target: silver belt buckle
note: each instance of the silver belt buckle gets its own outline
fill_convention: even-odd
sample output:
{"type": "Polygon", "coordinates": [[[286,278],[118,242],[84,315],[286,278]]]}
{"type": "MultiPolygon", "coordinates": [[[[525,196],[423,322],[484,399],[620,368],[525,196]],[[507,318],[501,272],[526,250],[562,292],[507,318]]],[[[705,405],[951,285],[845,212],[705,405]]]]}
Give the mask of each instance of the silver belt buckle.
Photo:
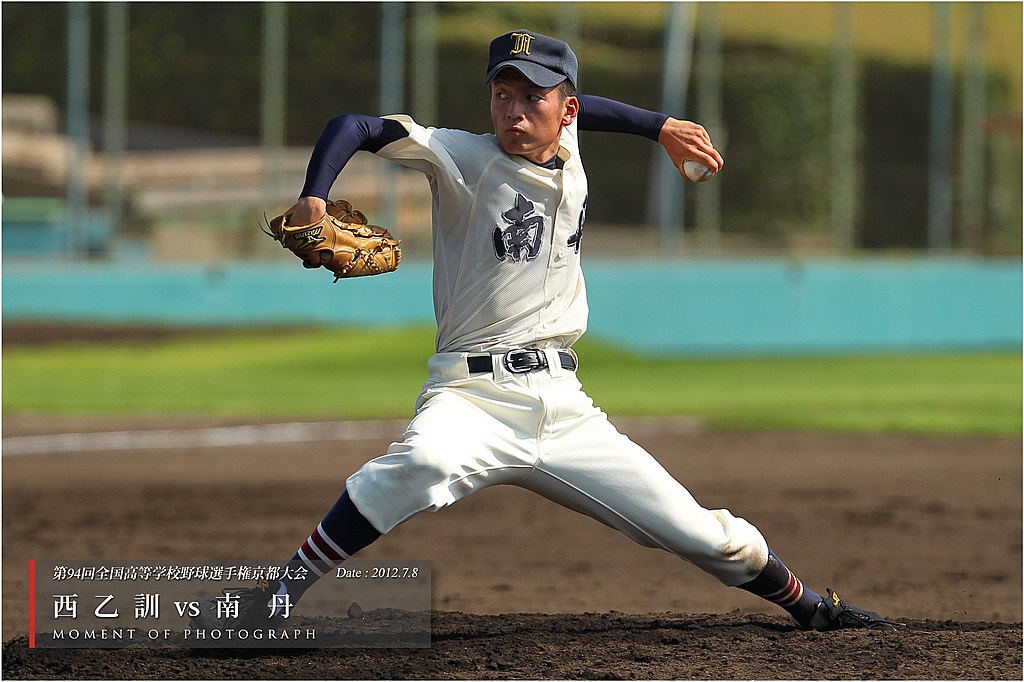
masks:
{"type": "Polygon", "coordinates": [[[541,369],[547,367],[547,363],[546,358],[543,352],[537,349],[516,349],[508,352],[504,355],[503,362],[506,369],[511,373],[527,373],[537,369],[541,369]]]}

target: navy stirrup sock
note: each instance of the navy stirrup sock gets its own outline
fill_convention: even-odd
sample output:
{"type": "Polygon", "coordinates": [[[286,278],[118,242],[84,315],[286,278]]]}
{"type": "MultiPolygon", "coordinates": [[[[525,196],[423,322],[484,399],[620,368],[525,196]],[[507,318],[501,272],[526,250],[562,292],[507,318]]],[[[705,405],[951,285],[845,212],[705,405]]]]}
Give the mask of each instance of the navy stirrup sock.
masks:
{"type": "Polygon", "coordinates": [[[296,602],[312,584],[356,553],[376,540],[381,535],[357,509],[345,491],[297,551],[288,565],[290,574],[298,567],[309,569],[304,580],[287,577],[282,580],[292,603],[296,602]]]}
{"type": "Polygon", "coordinates": [[[738,587],[779,605],[794,617],[802,626],[807,627],[818,603],[822,601],[822,596],[804,586],[803,584],[770,549],[768,563],[758,576],[751,581],[738,587]]]}

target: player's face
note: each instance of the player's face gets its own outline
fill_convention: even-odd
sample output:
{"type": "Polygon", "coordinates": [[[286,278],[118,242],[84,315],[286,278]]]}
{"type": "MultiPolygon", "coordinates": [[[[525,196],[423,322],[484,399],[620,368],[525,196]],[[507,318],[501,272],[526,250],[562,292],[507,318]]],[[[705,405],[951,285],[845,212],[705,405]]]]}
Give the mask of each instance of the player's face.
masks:
{"type": "Polygon", "coordinates": [[[557,151],[562,127],[571,123],[578,111],[578,100],[574,97],[563,99],[558,87],[541,88],[513,69],[506,69],[498,73],[491,82],[490,112],[495,133],[502,148],[506,153],[520,155],[534,162],[542,163],[551,159],[557,151]]]}

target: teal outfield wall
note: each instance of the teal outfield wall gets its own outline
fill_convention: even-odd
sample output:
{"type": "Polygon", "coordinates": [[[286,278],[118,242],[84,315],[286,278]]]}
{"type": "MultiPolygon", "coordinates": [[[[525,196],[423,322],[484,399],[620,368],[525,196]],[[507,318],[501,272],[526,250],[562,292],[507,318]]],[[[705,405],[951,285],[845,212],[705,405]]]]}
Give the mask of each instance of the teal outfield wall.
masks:
{"type": "MultiPolygon", "coordinates": [[[[645,352],[672,354],[811,353],[1021,348],[1022,338],[1022,268],[1019,260],[948,259],[645,261],[585,261],[591,313],[590,336],[645,352]]],[[[430,263],[405,263],[396,274],[332,283],[325,271],[305,271],[291,263],[249,263],[218,267],[100,264],[32,265],[11,261],[2,266],[2,309],[4,322],[49,321],[198,325],[303,324],[338,325],[353,324],[384,325],[432,322],[430,263]]]]}

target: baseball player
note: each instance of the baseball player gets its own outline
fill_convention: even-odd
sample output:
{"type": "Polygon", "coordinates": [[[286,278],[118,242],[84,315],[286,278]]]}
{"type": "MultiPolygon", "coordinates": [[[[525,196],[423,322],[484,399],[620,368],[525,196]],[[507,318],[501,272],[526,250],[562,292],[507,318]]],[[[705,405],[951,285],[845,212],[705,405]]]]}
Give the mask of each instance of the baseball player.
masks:
{"type": "MultiPolygon", "coordinates": [[[[642,135],[661,143],[678,168],[683,160],[696,160],[716,173],[724,163],[702,126],[577,91],[578,58],[564,41],[522,28],[491,41],[485,81],[489,89],[493,135],[424,127],[406,115],[379,116],[343,115],[330,120],[312,153],[304,188],[288,219],[294,225],[311,224],[323,216],[329,191],[353,153],[363,149],[425,174],[432,193],[433,293],[437,327],[436,352],[428,361],[429,376],[416,403],[415,414],[401,439],[346,479],[344,493],[296,552],[290,564],[307,567],[310,579],[276,581],[240,592],[243,608],[234,628],[275,620],[284,604],[295,604],[312,583],[382,535],[423,511],[437,511],[491,485],[517,485],[617,529],[641,545],[665,549],[730,586],[741,588],[781,606],[806,630],[891,626],[881,615],[851,606],[829,589],[825,597],[809,589],[783,564],[754,525],[724,509],[707,510],[646,451],[618,431],[583,391],[575,372],[579,361],[571,346],[586,330],[588,309],[580,258],[589,189],[578,146],[579,130],[599,130],[642,135]]],[[[204,627],[227,627],[208,606],[194,624],[204,627]]]]}

